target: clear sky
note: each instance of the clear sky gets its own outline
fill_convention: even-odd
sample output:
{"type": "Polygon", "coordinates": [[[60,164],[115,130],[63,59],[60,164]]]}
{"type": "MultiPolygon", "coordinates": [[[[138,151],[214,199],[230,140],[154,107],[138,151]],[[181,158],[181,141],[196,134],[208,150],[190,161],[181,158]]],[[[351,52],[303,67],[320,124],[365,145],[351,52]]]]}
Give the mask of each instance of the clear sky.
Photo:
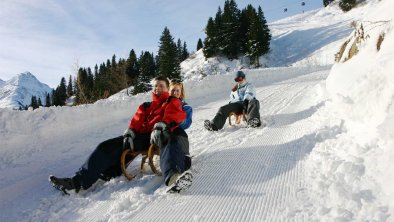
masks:
{"type": "MultiPolygon", "coordinates": [[[[135,50],[138,57],[143,50],[157,53],[159,39],[164,27],[168,27],[175,40],[179,38],[187,43],[189,51],[195,51],[198,38],[204,39],[205,35],[203,30],[209,17],[215,15],[219,6],[223,9],[224,0],[89,0],[0,0],[0,79],[7,80],[18,73],[29,71],[35,75],[39,80],[53,87],[58,85],[62,76],[67,77],[71,74],[74,75],[76,67],[92,67],[109,59],[116,53],[117,58],[127,58],[131,49],[135,50]]],[[[255,7],[261,6],[268,22],[270,22],[305,11],[323,7],[323,0],[249,0],[235,0],[240,10],[250,3],[255,7]],[[305,6],[302,6],[301,2],[305,2],[305,6]],[[283,12],[286,7],[288,12],[283,12]]]]}

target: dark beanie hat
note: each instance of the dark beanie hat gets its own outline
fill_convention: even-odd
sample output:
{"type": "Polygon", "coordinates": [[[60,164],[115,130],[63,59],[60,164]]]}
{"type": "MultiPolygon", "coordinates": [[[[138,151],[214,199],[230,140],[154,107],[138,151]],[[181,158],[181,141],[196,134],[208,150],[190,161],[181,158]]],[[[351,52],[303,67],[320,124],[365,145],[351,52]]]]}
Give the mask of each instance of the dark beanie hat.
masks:
{"type": "Polygon", "coordinates": [[[245,78],[245,73],[244,72],[239,70],[240,71],[236,71],[235,74],[235,79],[240,78],[240,77],[245,78]]]}

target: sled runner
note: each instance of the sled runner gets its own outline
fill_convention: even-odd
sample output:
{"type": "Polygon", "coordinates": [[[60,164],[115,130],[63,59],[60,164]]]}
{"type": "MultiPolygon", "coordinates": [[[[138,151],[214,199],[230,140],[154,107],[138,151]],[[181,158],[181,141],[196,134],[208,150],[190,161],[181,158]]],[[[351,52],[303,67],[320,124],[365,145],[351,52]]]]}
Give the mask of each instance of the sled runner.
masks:
{"type": "Polygon", "coordinates": [[[238,125],[240,124],[242,120],[246,121],[246,118],[244,110],[242,113],[240,113],[230,112],[229,117],[229,125],[231,126],[233,125],[231,120],[233,115],[235,116],[235,124],[238,125]]]}
{"type": "Polygon", "coordinates": [[[128,170],[128,167],[131,165],[133,161],[137,156],[142,155],[142,158],[140,166],[140,170],[143,171],[144,167],[145,162],[146,164],[146,159],[148,159],[148,163],[150,167],[154,174],[161,175],[160,169],[159,171],[157,166],[156,168],[157,162],[155,165],[155,161],[156,159],[156,163],[159,158],[159,149],[154,145],[150,145],[149,149],[144,151],[133,151],[129,149],[124,150],[121,156],[121,167],[123,175],[129,180],[132,180],[137,174],[136,172],[128,170]]]}

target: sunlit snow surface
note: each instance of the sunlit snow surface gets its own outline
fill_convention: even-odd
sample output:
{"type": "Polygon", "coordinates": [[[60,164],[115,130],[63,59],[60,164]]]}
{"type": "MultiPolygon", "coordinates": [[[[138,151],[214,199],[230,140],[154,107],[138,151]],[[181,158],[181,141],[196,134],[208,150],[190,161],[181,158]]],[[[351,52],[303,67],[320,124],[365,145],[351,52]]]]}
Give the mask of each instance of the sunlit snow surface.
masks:
{"type": "Polygon", "coordinates": [[[227,103],[228,93],[233,84],[233,76],[225,71],[238,68],[238,61],[223,61],[218,64],[222,73],[209,73],[203,78],[198,76],[201,70],[209,70],[200,52],[195,55],[195,59],[183,62],[187,99],[194,109],[193,124],[187,131],[190,141],[190,151],[193,158],[192,172],[194,176],[194,183],[186,192],[179,194],[166,194],[162,179],[148,170],[129,183],[123,176],[105,183],[100,182],[91,190],[82,194],[63,196],[49,185],[47,178],[49,174],[64,177],[72,176],[98,143],[109,138],[122,134],[138,104],[150,99],[149,93],[130,98],[123,92],[91,105],[42,108],[32,111],[13,111],[0,108],[0,221],[392,221],[394,198],[392,187],[394,167],[392,163],[394,156],[394,109],[392,105],[394,93],[394,53],[393,23],[389,22],[368,30],[369,38],[361,44],[359,54],[345,63],[326,66],[325,62],[319,63],[327,55],[333,55],[344,41],[352,35],[350,25],[352,19],[368,21],[391,21],[393,16],[390,10],[394,6],[392,1],[370,1],[367,5],[354,9],[345,15],[334,7],[308,13],[274,23],[272,50],[278,49],[267,60],[267,64],[292,65],[288,67],[244,69],[248,79],[255,85],[261,108],[261,118],[268,126],[255,129],[247,128],[243,122],[240,126],[225,125],[224,129],[217,132],[208,132],[203,127],[203,120],[212,118],[220,106],[227,103]],[[386,32],[380,52],[376,50],[377,35],[386,32]],[[328,38],[316,46],[316,40],[311,36],[328,38]],[[297,43],[281,48],[286,42],[286,35],[289,42],[297,39],[297,43]],[[334,35],[318,34],[327,30],[336,31],[334,35]],[[297,23],[297,19],[305,19],[304,25],[297,23]]]}

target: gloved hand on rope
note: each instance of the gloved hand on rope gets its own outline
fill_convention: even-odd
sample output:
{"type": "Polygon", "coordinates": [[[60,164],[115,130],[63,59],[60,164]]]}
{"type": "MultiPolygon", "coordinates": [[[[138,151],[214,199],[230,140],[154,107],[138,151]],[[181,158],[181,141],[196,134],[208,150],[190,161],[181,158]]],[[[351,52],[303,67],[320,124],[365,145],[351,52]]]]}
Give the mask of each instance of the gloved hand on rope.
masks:
{"type": "Polygon", "coordinates": [[[169,141],[170,137],[170,131],[168,125],[164,122],[159,122],[154,125],[154,128],[151,134],[150,143],[155,145],[160,148],[164,147],[169,141]]]}
{"type": "Polygon", "coordinates": [[[133,140],[135,137],[136,136],[133,130],[129,128],[127,129],[126,129],[123,135],[124,138],[123,143],[123,150],[128,149],[132,150],[134,149],[134,145],[133,140]]]}

